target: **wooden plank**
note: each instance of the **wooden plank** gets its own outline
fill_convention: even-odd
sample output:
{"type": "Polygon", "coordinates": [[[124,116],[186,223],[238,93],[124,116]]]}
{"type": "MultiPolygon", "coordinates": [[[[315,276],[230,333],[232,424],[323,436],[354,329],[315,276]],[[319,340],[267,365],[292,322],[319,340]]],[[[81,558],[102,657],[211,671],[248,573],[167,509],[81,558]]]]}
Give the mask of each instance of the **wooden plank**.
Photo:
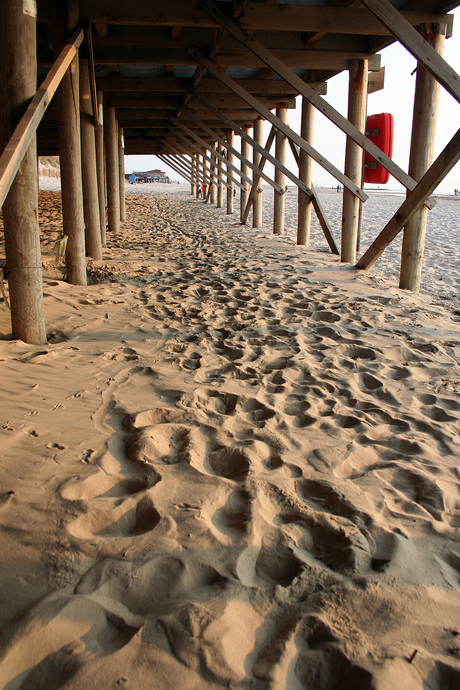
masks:
{"type": "Polygon", "coordinates": [[[35,95],[13,133],[0,158],[0,207],[2,206],[24,156],[42,118],[50,102],[84,38],[84,29],[78,29],[72,36],[69,43],[64,47],[47,76],[35,95]]]}
{"type": "MultiPolygon", "coordinates": [[[[213,74],[219,78],[244,100],[264,118],[274,125],[289,138],[293,139],[303,150],[315,160],[334,177],[363,201],[365,201],[368,197],[362,190],[344,175],[320,154],[310,145],[306,142],[287,125],[274,115],[254,97],[238,85],[235,84],[232,79],[203,56],[195,49],[195,48],[190,47],[189,52],[194,55],[195,59],[200,62],[213,74]]],[[[201,95],[196,94],[195,98],[203,103],[201,95]]]]}
{"type": "MultiPolygon", "coordinates": [[[[177,109],[181,111],[190,121],[200,127],[211,137],[215,137],[218,142],[240,160],[243,158],[240,152],[231,146],[222,138],[217,135],[216,132],[211,129],[203,123],[188,110],[177,104],[176,105],[177,109]]],[[[260,176],[269,184],[276,189],[277,187],[276,183],[267,175],[264,174],[260,176]]],[[[227,166],[232,167],[231,162],[223,157],[223,161],[227,166]]],[[[252,164],[251,169],[255,170],[252,164]]]]}
{"type": "MultiPolygon", "coordinates": [[[[125,47],[95,46],[95,62],[102,64],[108,64],[165,65],[197,65],[185,48],[125,47]]],[[[371,70],[379,70],[381,66],[381,59],[379,54],[349,51],[329,51],[292,49],[286,48],[274,48],[272,53],[286,65],[293,68],[332,70],[339,71],[347,68],[348,59],[368,59],[371,70]]],[[[219,55],[219,63],[228,66],[239,66],[258,67],[263,65],[263,60],[245,50],[239,48],[231,49],[222,49],[219,55]]],[[[45,56],[40,56],[43,61],[45,56]]]]}
{"type": "MultiPolygon", "coordinates": [[[[252,2],[248,4],[239,20],[247,31],[272,30],[339,33],[348,33],[366,35],[390,35],[387,29],[379,25],[372,16],[368,15],[360,8],[346,8],[327,6],[261,4],[252,2]]],[[[80,0],[80,16],[88,18],[94,22],[124,25],[211,27],[215,29],[216,23],[201,9],[200,4],[186,0],[170,0],[166,3],[153,3],[149,0],[139,0],[135,3],[128,4],[123,0],[80,0]]],[[[453,19],[452,15],[418,11],[403,12],[407,20],[415,26],[427,22],[442,23],[447,22],[451,28],[453,19]]],[[[49,21],[49,4],[41,1],[38,5],[38,21],[49,21]]]]}
{"type": "MultiPolygon", "coordinates": [[[[260,161],[257,167],[257,172],[255,173],[251,190],[248,200],[241,219],[241,224],[246,224],[251,206],[255,197],[258,192],[258,185],[260,180],[263,175],[263,169],[267,160],[266,155],[261,155],[260,161]]],[[[264,149],[265,153],[269,153],[276,135],[276,128],[272,126],[264,149]]]]}
{"type": "MultiPolygon", "coordinates": [[[[107,92],[144,91],[178,93],[182,93],[186,90],[181,86],[181,81],[171,77],[123,77],[119,78],[106,77],[97,79],[97,88],[107,92]]],[[[296,95],[297,91],[285,83],[284,80],[262,79],[252,78],[254,79],[236,79],[235,81],[254,94],[282,94],[296,95]]],[[[215,93],[220,92],[227,93],[227,89],[217,78],[207,78],[195,89],[201,93],[215,93]]],[[[310,87],[317,93],[324,95],[327,91],[327,82],[309,82],[310,87]]]]}
{"type": "Polygon", "coordinates": [[[406,48],[441,84],[460,104],[460,76],[450,66],[391,4],[386,0],[363,0],[362,4],[379,19],[406,48]]]}
{"type": "Polygon", "coordinates": [[[323,231],[332,253],[338,255],[339,255],[339,251],[336,244],[332,234],[332,231],[329,225],[315,188],[314,188],[312,184],[312,190],[313,194],[312,199],[312,203],[318,218],[321,227],[323,231]]]}
{"type": "MultiPolygon", "coordinates": [[[[265,64],[275,70],[282,78],[293,86],[329,119],[362,148],[366,151],[397,179],[404,186],[410,190],[414,189],[416,182],[387,156],[356,127],[318,95],[297,75],[278,59],[272,52],[267,50],[261,43],[248,34],[237,24],[223,15],[220,11],[210,0],[206,0],[202,7],[232,35],[258,56],[265,64]]],[[[435,204],[434,200],[427,200],[427,204],[431,209],[435,204]]],[[[353,191],[347,183],[343,182],[344,186],[353,191]]],[[[317,160],[308,150],[310,156],[317,160]]]]}
{"type": "Polygon", "coordinates": [[[425,200],[436,188],[460,159],[460,131],[459,129],[452,139],[431,166],[388,223],[356,265],[357,268],[367,270],[381,255],[385,249],[394,239],[417,211],[423,206],[425,200]]]}

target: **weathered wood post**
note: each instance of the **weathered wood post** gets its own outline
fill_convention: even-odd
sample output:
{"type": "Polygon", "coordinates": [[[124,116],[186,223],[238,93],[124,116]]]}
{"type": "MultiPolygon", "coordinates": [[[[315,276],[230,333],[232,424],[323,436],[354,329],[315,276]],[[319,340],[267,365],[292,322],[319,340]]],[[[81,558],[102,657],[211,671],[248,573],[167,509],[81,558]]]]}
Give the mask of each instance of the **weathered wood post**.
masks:
{"type": "Polygon", "coordinates": [[[207,201],[207,197],[209,188],[209,172],[208,161],[206,157],[207,155],[207,150],[203,149],[202,163],[203,177],[203,193],[205,201],[207,201]]]}
{"type": "MultiPolygon", "coordinates": [[[[297,239],[297,244],[308,246],[310,241],[311,213],[311,201],[307,194],[299,188],[298,193],[298,216],[297,239]]],[[[301,137],[310,144],[313,145],[314,116],[315,108],[306,98],[302,98],[301,129],[301,137]]],[[[301,149],[299,163],[299,178],[307,187],[311,187],[312,167],[312,159],[306,152],[301,149]]]]}
{"type": "MultiPolygon", "coordinates": [[[[223,182],[223,175],[224,173],[223,168],[223,164],[221,160],[218,161],[218,178],[217,201],[217,208],[223,208],[223,191],[224,187],[223,182]]],[[[219,145],[218,150],[221,155],[225,155],[225,149],[219,145]]]]}
{"type": "Polygon", "coordinates": [[[196,168],[197,160],[197,155],[194,151],[191,155],[191,164],[192,168],[191,183],[191,194],[192,196],[196,196],[197,179],[197,172],[196,168]]]}
{"type": "MultiPolygon", "coordinates": [[[[211,204],[216,204],[217,198],[217,194],[215,178],[211,179],[211,195],[210,200],[211,204]]],[[[217,158],[214,152],[211,154],[213,162],[212,167],[213,172],[216,172],[216,166],[217,158]]],[[[213,141],[211,145],[213,150],[215,151],[217,147],[217,142],[213,141]]]]}
{"type": "MultiPolygon", "coordinates": [[[[229,165],[227,165],[227,191],[226,196],[227,214],[233,214],[234,208],[234,189],[233,180],[231,176],[232,171],[229,165]]],[[[232,129],[227,130],[226,141],[229,147],[234,148],[234,133],[232,129]]],[[[229,164],[233,164],[234,155],[227,148],[227,159],[229,164]]]]}
{"type": "Polygon", "coordinates": [[[200,198],[201,192],[202,176],[202,172],[201,165],[202,159],[200,155],[196,153],[196,173],[197,177],[196,192],[196,198],[200,198]]]}
{"type": "Polygon", "coordinates": [[[124,140],[123,127],[119,126],[117,120],[118,132],[118,159],[119,181],[120,205],[120,222],[125,222],[126,220],[125,184],[125,177],[124,154],[124,140]]]}
{"type": "MultiPolygon", "coordinates": [[[[250,144],[242,138],[241,141],[241,153],[243,157],[241,161],[241,172],[248,176],[250,171],[250,169],[244,160],[249,160],[250,152],[250,144]]],[[[240,219],[242,223],[244,212],[249,196],[250,191],[248,183],[245,180],[241,179],[244,188],[240,190],[240,219]]],[[[249,136],[251,125],[244,125],[242,129],[249,136]]]]}
{"type": "Polygon", "coordinates": [[[102,251],[98,187],[96,157],[95,129],[93,119],[93,111],[91,98],[90,79],[88,63],[87,59],[82,59],[79,64],[80,70],[80,82],[81,156],[83,196],[85,228],[85,240],[86,256],[98,259],[102,259],[102,251]]]}
{"type": "MultiPolygon", "coordinates": [[[[10,301],[13,338],[32,344],[44,344],[46,340],[43,300],[42,267],[38,221],[38,174],[36,136],[34,137],[23,159],[3,205],[3,217],[7,274],[10,301]]],[[[23,4],[18,2],[1,2],[0,38],[0,94],[0,153],[4,150],[16,126],[36,92],[37,69],[36,46],[36,17],[23,13],[23,4]]]]}
{"type": "MultiPolygon", "coordinates": [[[[68,237],[66,253],[66,266],[67,280],[74,285],[87,285],[86,267],[81,160],[79,82],[79,58],[77,53],[62,80],[56,94],[59,149],[61,168],[61,187],[63,231],[68,237]]],[[[71,36],[78,24],[79,18],[79,7],[78,0],[69,0],[66,4],[67,11],[61,14],[57,5],[51,4],[52,21],[53,54],[56,59],[60,52],[71,36]]]]}
{"type": "MultiPolygon", "coordinates": [[[[285,199],[285,195],[280,193],[274,189],[274,209],[273,230],[274,234],[284,234],[284,229],[285,199]]],[[[286,166],[286,136],[281,132],[277,130],[275,142],[275,157],[282,165],[286,166]]],[[[275,182],[284,190],[286,185],[284,173],[275,168],[275,182]]],[[[287,107],[282,107],[276,109],[276,115],[283,123],[287,123],[287,107]]]]}
{"type": "Polygon", "coordinates": [[[98,118],[98,125],[96,128],[96,154],[97,172],[98,188],[101,240],[102,246],[106,245],[106,196],[105,173],[104,135],[103,126],[103,93],[99,89],[97,92],[98,118]]]}
{"type": "MultiPolygon", "coordinates": [[[[415,91],[409,166],[409,175],[418,182],[432,163],[440,87],[439,83],[426,69],[419,61],[417,68],[416,87],[415,91]]],[[[420,287],[428,208],[424,205],[411,219],[404,228],[399,288],[419,291],[420,287]]],[[[441,56],[444,50],[445,36],[433,27],[439,28],[443,25],[425,25],[421,32],[424,38],[441,56]]]]}
{"type": "MultiPolygon", "coordinates": [[[[348,120],[358,128],[361,132],[365,131],[367,104],[368,76],[368,59],[354,59],[349,61],[348,120]]],[[[345,187],[343,193],[342,228],[341,261],[354,264],[356,260],[357,243],[360,205],[359,198],[345,187]]],[[[363,158],[362,148],[347,136],[344,174],[357,185],[361,186],[363,158]]]]}
{"type": "MultiPolygon", "coordinates": [[[[252,206],[253,214],[252,218],[253,222],[253,228],[262,228],[262,192],[256,192],[254,197],[252,206]]],[[[259,117],[253,122],[253,138],[255,142],[263,146],[263,124],[264,122],[263,118],[259,117]]],[[[262,157],[260,153],[253,149],[253,163],[258,166],[262,157]]],[[[256,176],[256,172],[253,170],[253,181],[256,176]]],[[[259,184],[258,180],[255,184],[259,184]]],[[[263,187],[261,183],[259,187],[263,187]]]]}
{"type": "Polygon", "coordinates": [[[108,218],[108,231],[112,233],[118,232],[120,228],[120,219],[119,206],[120,202],[119,187],[118,152],[118,131],[114,107],[106,104],[104,106],[104,139],[106,155],[106,172],[107,194],[108,218]]]}

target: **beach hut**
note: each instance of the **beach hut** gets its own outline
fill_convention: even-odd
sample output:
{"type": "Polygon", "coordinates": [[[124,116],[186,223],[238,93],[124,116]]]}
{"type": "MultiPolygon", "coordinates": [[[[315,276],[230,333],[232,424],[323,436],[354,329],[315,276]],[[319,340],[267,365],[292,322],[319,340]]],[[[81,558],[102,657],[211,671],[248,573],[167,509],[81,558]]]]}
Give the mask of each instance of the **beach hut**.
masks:
{"type": "Polygon", "coordinates": [[[193,196],[203,190],[205,200],[223,206],[223,189],[227,189],[227,213],[233,213],[234,186],[241,188],[240,220],[245,224],[252,207],[254,228],[261,226],[261,179],[275,190],[273,233],[284,232],[284,195],[287,179],[299,188],[298,244],[309,243],[311,208],[315,209],[331,251],[360,269],[368,269],[404,227],[400,287],[419,290],[427,210],[436,203],[429,196],[460,157],[460,134],[456,135],[432,165],[432,156],[439,84],[460,101],[459,78],[442,57],[444,41],[452,35],[452,2],[365,0],[360,3],[317,0],[272,2],[241,0],[195,3],[184,0],[127,5],[121,1],[71,0],[63,4],[47,0],[19,3],[1,2],[0,45],[0,85],[3,96],[0,105],[0,203],[3,207],[6,254],[5,272],[10,290],[13,336],[34,343],[45,342],[37,202],[37,154],[61,156],[63,232],[68,238],[66,254],[67,280],[74,284],[86,284],[86,256],[100,258],[107,231],[115,234],[124,218],[124,154],[155,154],[190,183],[193,196]],[[382,83],[380,50],[398,39],[418,61],[409,171],[401,170],[365,133],[367,92],[382,83]],[[362,184],[363,150],[408,190],[407,198],[373,243],[357,261],[357,238],[360,206],[368,199],[362,184]],[[343,187],[343,218],[340,248],[336,243],[311,182],[311,160],[319,162],[343,187]],[[348,136],[344,171],[340,171],[312,146],[314,111],[318,109],[348,136]],[[329,78],[344,70],[349,72],[348,114],[346,119],[323,99],[329,78]],[[302,131],[295,133],[287,124],[287,112],[302,95],[302,131]],[[299,168],[294,172],[286,167],[286,149],[288,142],[299,168]],[[273,125],[265,145],[261,139],[264,119],[273,125]],[[275,166],[274,180],[263,171],[266,160],[275,166]],[[234,135],[241,137],[241,151],[234,147],[234,135]]]}

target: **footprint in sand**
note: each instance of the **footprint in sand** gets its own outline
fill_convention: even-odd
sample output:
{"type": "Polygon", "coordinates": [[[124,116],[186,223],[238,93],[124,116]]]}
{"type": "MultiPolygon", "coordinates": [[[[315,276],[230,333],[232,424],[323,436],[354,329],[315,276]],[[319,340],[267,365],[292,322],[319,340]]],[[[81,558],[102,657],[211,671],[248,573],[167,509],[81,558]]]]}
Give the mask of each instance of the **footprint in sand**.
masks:
{"type": "Polygon", "coordinates": [[[142,535],[151,531],[160,523],[161,516],[154,506],[149,496],[145,496],[138,502],[132,499],[126,499],[120,503],[119,499],[111,501],[112,506],[106,506],[109,499],[105,499],[103,505],[94,503],[91,507],[91,511],[81,516],[68,526],[69,533],[80,539],[93,539],[97,537],[113,538],[120,537],[133,537],[142,535]]]}
{"type": "Polygon", "coordinates": [[[212,518],[213,525],[220,531],[234,540],[238,540],[246,535],[248,528],[248,524],[251,518],[251,508],[252,498],[249,492],[245,488],[238,487],[229,496],[224,506],[216,511],[212,518]]]}

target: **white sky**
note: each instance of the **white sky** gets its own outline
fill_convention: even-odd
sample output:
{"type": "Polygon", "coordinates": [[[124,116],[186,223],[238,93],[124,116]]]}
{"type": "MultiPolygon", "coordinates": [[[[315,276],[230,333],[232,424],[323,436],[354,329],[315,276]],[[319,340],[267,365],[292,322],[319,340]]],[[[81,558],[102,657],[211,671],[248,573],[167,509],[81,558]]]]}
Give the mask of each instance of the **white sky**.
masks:
{"type": "MultiPolygon", "coordinates": [[[[368,114],[391,112],[394,117],[394,139],[393,160],[407,172],[408,165],[412,117],[412,111],[416,76],[412,73],[416,66],[416,60],[398,42],[382,51],[381,65],[385,67],[385,89],[369,95],[368,104],[368,114]]],[[[343,172],[345,149],[345,135],[320,113],[316,110],[315,119],[314,148],[343,172]]],[[[460,126],[460,104],[441,87],[435,146],[435,157],[441,152],[460,126]]],[[[347,110],[348,88],[348,73],[344,72],[328,81],[328,94],[324,98],[345,117],[347,110]]],[[[446,40],[444,57],[454,70],[460,74],[460,9],[453,10],[454,18],[453,36],[446,40]]],[[[158,168],[165,171],[165,164],[154,156],[125,156],[125,172],[158,168]]],[[[454,189],[460,189],[460,163],[458,163],[439,186],[437,192],[453,194],[454,189]]],[[[324,170],[314,162],[312,179],[315,186],[334,186],[338,183],[324,170]]],[[[289,110],[288,123],[296,132],[300,132],[300,98],[298,98],[296,110],[289,110]]],[[[288,146],[288,166],[294,173],[297,167],[288,146]]],[[[397,190],[402,186],[391,177],[386,187],[397,190]]],[[[166,169],[167,174],[174,180],[180,179],[178,174],[170,169],[166,169]]],[[[273,167],[267,164],[264,170],[273,178],[273,167]]],[[[270,129],[270,124],[265,122],[265,139],[270,129]]],[[[239,138],[236,138],[236,146],[239,147],[239,138]]]]}

